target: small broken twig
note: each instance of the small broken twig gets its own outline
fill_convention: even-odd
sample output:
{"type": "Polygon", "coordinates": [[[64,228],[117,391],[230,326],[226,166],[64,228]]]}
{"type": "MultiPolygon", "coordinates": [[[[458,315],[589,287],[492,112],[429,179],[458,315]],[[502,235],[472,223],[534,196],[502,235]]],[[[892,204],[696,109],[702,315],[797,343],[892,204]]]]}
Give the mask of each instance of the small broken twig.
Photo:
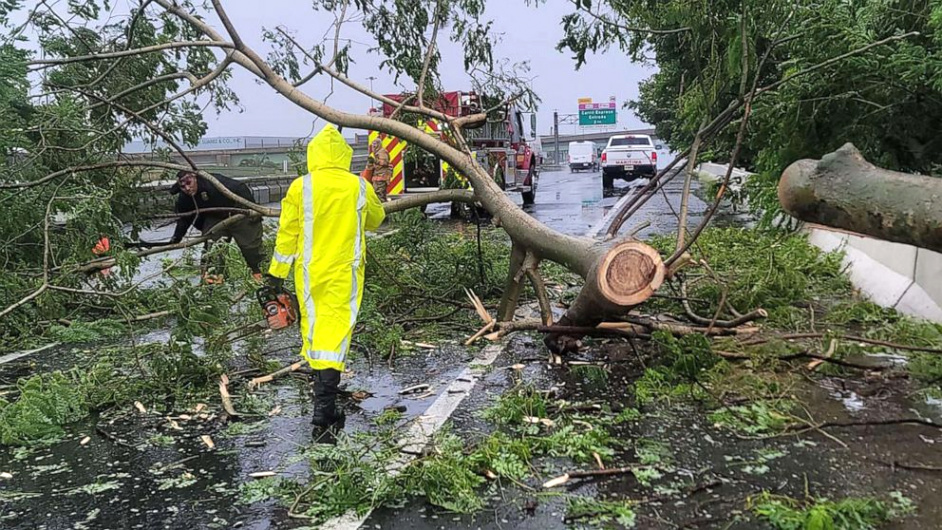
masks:
{"type": "Polygon", "coordinates": [[[547,489],[564,485],[574,479],[591,478],[617,475],[633,473],[634,471],[653,468],[651,466],[633,466],[629,467],[615,468],[583,471],[571,471],[548,481],[543,484],[543,488],[547,489]]]}
{"type": "Polygon", "coordinates": [[[249,381],[248,386],[249,390],[255,389],[261,384],[270,382],[283,375],[299,370],[303,365],[304,361],[302,360],[280,369],[267,375],[255,378],[249,381]]]}

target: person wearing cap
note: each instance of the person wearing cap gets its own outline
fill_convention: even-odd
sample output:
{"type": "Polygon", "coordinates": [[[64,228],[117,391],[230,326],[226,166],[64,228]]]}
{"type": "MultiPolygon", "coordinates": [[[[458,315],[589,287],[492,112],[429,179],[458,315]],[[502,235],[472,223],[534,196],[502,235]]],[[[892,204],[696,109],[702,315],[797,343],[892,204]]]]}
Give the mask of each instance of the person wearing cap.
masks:
{"type": "MultiPolygon", "coordinates": [[[[206,283],[219,283],[223,280],[221,259],[213,271],[209,265],[207,257],[208,252],[214,243],[223,238],[231,238],[236,242],[246,263],[257,281],[262,279],[261,272],[263,235],[262,220],[259,216],[249,217],[218,230],[212,230],[217,224],[240,212],[212,210],[217,209],[248,209],[245,205],[238,202],[227,196],[211,182],[194,172],[180,171],[177,175],[177,181],[169,192],[178,196],[176,201],[175,212],[183,215],[178,219],[171,243],[180,243],[191,226],[210,236],[210,240],[205,243],[201,265],[202,276],[206,283]]],[[[217,174],[211,175],[225,188],[242,199],[255,203],[251,190],[245,183],[217,174]]]]}

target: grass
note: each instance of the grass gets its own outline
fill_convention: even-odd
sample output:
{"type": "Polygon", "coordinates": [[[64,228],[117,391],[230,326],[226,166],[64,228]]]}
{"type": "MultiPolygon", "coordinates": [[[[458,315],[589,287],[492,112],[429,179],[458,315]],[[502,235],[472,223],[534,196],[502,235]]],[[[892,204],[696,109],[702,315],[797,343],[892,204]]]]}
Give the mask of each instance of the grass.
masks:
{"type": "Polygon", "coordinates": [[[748,507],[754,514],[777,530],[869,530],[913,512],[912,502],[897,492],[891,494],[890,502],[873,498],[856,498],[850,497],[835,501],[826,499],[812,499],[802,501],[765,492],[757,497],[749,500],[748,507]]]}
{"type": "MultiPolygon", "coordinates": [[[[811,301],[850,295],[852,289],[849,281],[842,272],[841,254],[824,252],[811,245],[803,236],[774,234],[735,228],[712,228],[703,232],[692,252],[695,259],[706,259],[720,281],[702,281],[691,285],[688,293],[691,298],[704,301],[696,309],[702,314],[712,316],[725,292],[729,303],[743,313],[756,308],[763,308],[769,313],[768,324],[789,329],[796,324],[795,309],[805,306],[811,301]]],[[[664,254],[672,253],[676,243],[673,236],[658,236],[649,242],[664,254]]],[[[664,300],[657,300],[662,307],[682,314],[678,303],[664,300]]],[[[730,318],[724,308],[720,318],[730,318]]],[[[807,316],[798,319],[803,324],[807,316]]]]}
{"type": "Polygon", "coordinates": [[[795,422],[789,412],[796,406],[793,401],[783,399],[781,400],[766,400],[753,402],[747,405],[724,407],[718,409],[710,413],[708,417],[715,427],[725,428],[745,435],[758,435],[769,434],[783,431],[795,422]]]}
{"type": "Polygon", "coordinates": [[[570,522],[576,522],[598,528],[612,528],[612,524],[616,523],[625,528],[633,528],[636,523],[636,515],[629,501],[610,501],[595,499],[589,497],[577,496],[569,499],[567,507],[566,520],[570,522]]]}

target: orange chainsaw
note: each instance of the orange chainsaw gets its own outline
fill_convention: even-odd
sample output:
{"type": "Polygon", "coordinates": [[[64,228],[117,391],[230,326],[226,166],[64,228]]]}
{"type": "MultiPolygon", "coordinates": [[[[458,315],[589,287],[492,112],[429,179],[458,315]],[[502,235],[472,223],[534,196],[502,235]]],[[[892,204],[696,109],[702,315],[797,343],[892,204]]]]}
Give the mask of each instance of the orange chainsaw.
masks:
{"type": "Polygon", "coordinates": [[[267,330],[278,331],[289,327],[297,322],[299,313],[298,300],[294,294],[270,285],[265,285],[256,290],[256,298],[265,316],[263,320],[231,330],[221,337],[221,345],[237,341],[267,330]]]}
{"type": "Polygon", "coordinates": [[[281,289],[277,289],[269,285],[266,285],[259,288],[256,292],[256,297],[265,314],[269,329],[276,330],[284,329],[297,322],[299,309],[297,298],[292,294],[281,289]]]}

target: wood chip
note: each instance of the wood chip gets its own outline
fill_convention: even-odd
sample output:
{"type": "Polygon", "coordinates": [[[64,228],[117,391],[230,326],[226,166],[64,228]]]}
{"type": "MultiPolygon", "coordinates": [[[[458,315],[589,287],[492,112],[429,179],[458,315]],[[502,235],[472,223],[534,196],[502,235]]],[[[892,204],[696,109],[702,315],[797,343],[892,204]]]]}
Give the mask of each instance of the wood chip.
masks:
{"type": "Polygon", "coordinates": [[[495,321],[486,310],[483,304],[474,292],[468,289],[465,289],[466,294],[474,307],[477,313],[484,323],[489,323],[495,321]]]}
{"type": "Polygon", "coordinates": [[[569,473],[563,475],[550,480],[543,484],[543,488],[547,489],[560,486],[566,484],[570,479],[569,473]]]}
{"type": "Polygon", "coordinates": [[[273,471],[261,471],[263,472],[258,472],[250,473],[248,476],[251,478],[261,478],[272,477],[277,475],[277,473],[273,471]]]}
{"type": "Polygon", "coordinates": [[[91,440],[91,438],[90,436],[86,436],[79,442],[81,446],[87,445],[91,440]]]}
{"type": "Polygon", "coordinates": [[[268,414],[269,418],[270,417],[280,414],[282,410],[280,406],[279,404],[279,406],[275,406],[268,414]]]}
{"type": "Polygon", "coordinates": [[[191,420],[192,417],[190,415],[184,414],[180,414],[178,417],[178,419],[185,421],[187,421],[191,420]]]}
{"type": "Polygon", "coordinates": [[[135,408],[142,414],[146,414],[148,412],[147,411],[143,404],[139,401],[135,401],[134,404],[135,408]]]}
{"type": "Polygon", "coordinates": [[[493,329],[497,323],[494,319],[488,322],[478,331],[475,334],[465,341],[464,345],[469,346],[475,342],[480,338],[493,329]]]}
{"type": "Polygon", "coordinates": [[[596,452],[592,452],[593,456],[594,457],[599,468],[600,469],[604,470],[605,468],[604,464],[601,459],[600,455],[596,452]]]}
{"type": "Polygon", "coordinates": [[[485,473],[486,478],[487,478],[491,480],[496,480],[498,477],[494,472],[488,469],[485,473]]]}
{"type": "Polygon", "coordinates": [[[181,426],[174,420],[170,418],[169,423],[170,427],[174,430],[181,431],[183,430],[181,426]]]}
{"type": "Polygon", "coordinates": [[[9,480],[13,478],[13,475],[11,473],[7,472],[0,472],[0,479],[2,479],[9,480]]]}
{"type": "Polygon", "coordinates": [[[432,350],[437,349],[435,345],[424,343],[418,342],[414,344],[414,345],[419,348],[432,350]]]}
{"type": "Polygon", "coordinates": [[[351,394],[351,398],[357,401],[363,401],[371,396],[370,392],[362,391],[356,391],[351,394]]]}
{"type": "Polygon", "coordinates": [[[554,421],[548,418],[542,418],[530,416],[526,416],[523,418],[524,422],[534,424],[539,424],[543,425],[547,427],[552,427],[556,424],[554,421]]]}
{"type": "Polygon", "coordinates": [[[521,371],[526,368],[525,364],[518,363],[513,365],[510,368],[516,371],[521,371]]]}
{"type": "MultiPolygon", "coordinates": [[[[836,339],[831,339],[828,350],[824,353],[823,357],[828,358],[832,358],[836,350],[838,342],[836,339]]],[[[813,371],[817,369],[817,368],[826,361],[823,359],[815,359],[808,363],[806,367],[809,371],[813,371]]]]}
{"type": "Polygon", "coordinates": [[[232,403],[231,396],[228,391],[229,377],[225,374],[220,375],[219,390],[224,410],[231,416],[238,416],[239,414],[235,410],[232,403]]]}
{"type": "Polygon", "coordinates": [[[194,411],[195,413],[199,413],[206,408],[206,405],[203,403],[199,403],[195,406],[194,411]]]}
{"type": "Polygon", "coordinates": [[[424,399],[432,396],[435,395],[434,391],[429,391],[425,393],[420,395],[413,398],[411,399],[424,399]]]}
{"type": "Polygon", "coordinates": [[[201,435],[200,438],[203,443],[210,449],[214,449],[215,445],[213,441],[209,435],[201,435]]]}

